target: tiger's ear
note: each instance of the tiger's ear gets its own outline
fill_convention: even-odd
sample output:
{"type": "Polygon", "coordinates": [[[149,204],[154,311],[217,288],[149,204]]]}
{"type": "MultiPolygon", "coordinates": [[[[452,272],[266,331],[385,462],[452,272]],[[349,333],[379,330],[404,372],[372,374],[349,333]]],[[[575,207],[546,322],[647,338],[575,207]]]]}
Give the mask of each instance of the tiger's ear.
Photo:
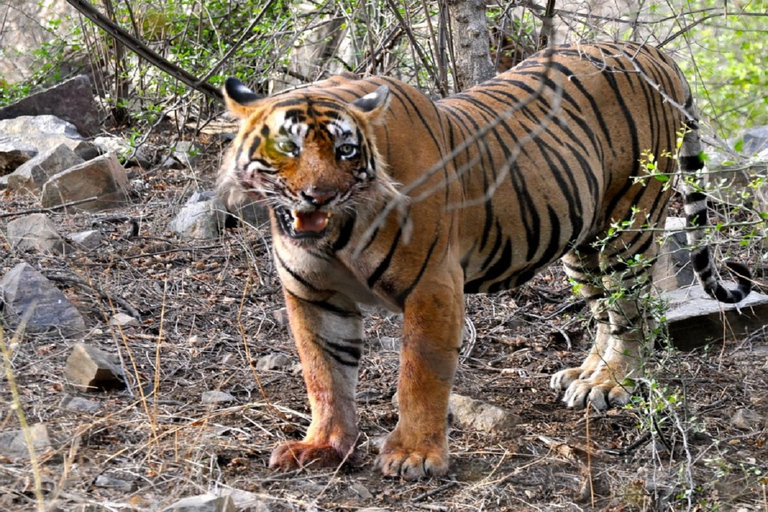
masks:
{"type": "Polygon", "coordinates": [[[223,89],[223,94],[226,106],[231,115],[240,119],[246,119],[253,111],[256,103],[261,97],[246,86],[241,81],[236,78],[231,77],[226,79],[223,89]]]}
{"type": "Polygon", "coordinates": [[[377,90],[362,97],[354,101],[351,105],[363,113],[365,118],[374,123],[382,118],[389,106],[391,99],[390,90],[388,86],[382,84],[377,90]]]}

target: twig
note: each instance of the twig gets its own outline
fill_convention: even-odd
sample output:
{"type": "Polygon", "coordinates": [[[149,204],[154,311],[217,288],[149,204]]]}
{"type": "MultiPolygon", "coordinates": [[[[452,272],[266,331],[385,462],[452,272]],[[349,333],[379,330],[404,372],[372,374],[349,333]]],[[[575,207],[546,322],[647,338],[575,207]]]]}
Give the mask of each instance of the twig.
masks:
{"type": "Polygon", "coordinates": [[[441,486],[421,494],[411,499],[411,503],[418,503],[430,497],[443,492],[454,487],[458,485],[457,481],[453,480],[441,486]]]}
{"type": "Polygon", "coordinates": [[[47,208],[38,208],[12,212],[0,213],[0,218],[39,213],[51,213],[58,210],[99,199],[96,195],[88,198],[78,200],[47,208]]]}
{"type": "Polygon", "coordinates": [[[115,302],[127,311],[132,316],[141,322],[141,315],[130,303],[119,297],[112,296],[94,285],[79,278],[69,276],[55,275],[48,275],[47,278],[53,281],[68,283],[96,292],[100,297],[106,300],[115,302]]]}

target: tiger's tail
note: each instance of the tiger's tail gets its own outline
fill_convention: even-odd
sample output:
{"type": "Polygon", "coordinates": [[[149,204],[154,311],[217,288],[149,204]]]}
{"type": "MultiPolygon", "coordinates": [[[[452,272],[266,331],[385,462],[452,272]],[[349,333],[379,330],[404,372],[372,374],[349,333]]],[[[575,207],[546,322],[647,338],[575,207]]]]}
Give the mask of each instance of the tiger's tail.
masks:
{"type": "Polygon", "coordinates": [[[691,262],[698,280],[707,294],[723,303],[738,303],[750,293],[752,286],[752,277],[748,267],[736,261],[724,261],[725,266],[733,273],[737,281],[737,287],[733,289],[724,287],[719,280],[713,264],[709,247],[704,239],[704,229],[708,224],[708,215],[706,195],[702,190],[699,181],[696,177],[704,166],[704,162],[701,156],[701,143],[692,95],[689,94],[684,108],[689,115],[679,155],[679,164],[683,180],[682,187],[684,194],[684,208],[686,216],[687,233],[687,242],[691,249],[691,262]]]}

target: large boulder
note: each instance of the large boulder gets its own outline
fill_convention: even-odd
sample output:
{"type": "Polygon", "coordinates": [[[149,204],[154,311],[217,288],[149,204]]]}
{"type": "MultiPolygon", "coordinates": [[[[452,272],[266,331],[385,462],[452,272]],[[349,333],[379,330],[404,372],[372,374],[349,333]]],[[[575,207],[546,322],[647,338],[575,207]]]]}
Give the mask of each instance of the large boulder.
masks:
{"type": "Polygon", "coordinates": [[[100,131],[100,121],[89,78],[84,75],[80,75],[44,91],[34,94],[6,107],[0,109],[0,119],[10,119],[22,116],[29,116],[52,115],[71,123],[76,127],[79,133],[85,136],[92,136],[100,131]]]}
{"type": "Polygon", "coordinates": [[[113,153],[109,153],[70,168],[51,177],[43,186],[41,200],[43,207],[50,208],[86,200],[93,197],[93,200],[80,203],[66,208],[67,212],[80,210],[95,211],[123,206],[128,202],[128,189],[129,185],[126,172],[113,153]]]}

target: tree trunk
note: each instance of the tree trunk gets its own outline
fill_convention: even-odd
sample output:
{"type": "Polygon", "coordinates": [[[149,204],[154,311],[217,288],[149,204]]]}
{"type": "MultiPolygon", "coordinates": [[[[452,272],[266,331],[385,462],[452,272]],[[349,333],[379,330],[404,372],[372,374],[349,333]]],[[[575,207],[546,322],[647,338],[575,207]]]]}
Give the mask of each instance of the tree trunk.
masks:
{"type": "Polygon", "coordinates": [[[461,91],[491,78],[496,74],[490,57],[489,38],[486,19],[486,2],[482,0],[447,0],[455,60],[455,70],[458,86],[461,91]]]}

